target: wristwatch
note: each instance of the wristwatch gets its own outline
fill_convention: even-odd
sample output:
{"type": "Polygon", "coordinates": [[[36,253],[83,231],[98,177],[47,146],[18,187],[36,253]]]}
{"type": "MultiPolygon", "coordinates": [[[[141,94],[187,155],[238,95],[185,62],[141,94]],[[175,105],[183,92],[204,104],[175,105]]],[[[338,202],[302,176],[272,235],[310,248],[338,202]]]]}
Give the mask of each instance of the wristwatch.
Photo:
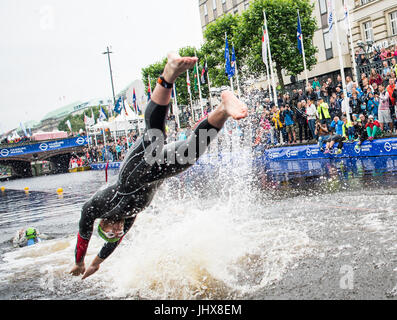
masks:
{"type": "Polygon", "coordinates": [[[157,83],[158,83],[162,86],[167,89],[172,89],[173,87],[173,83],[170,83],[166,81],[162,75],[158,78],[157,83]]]}

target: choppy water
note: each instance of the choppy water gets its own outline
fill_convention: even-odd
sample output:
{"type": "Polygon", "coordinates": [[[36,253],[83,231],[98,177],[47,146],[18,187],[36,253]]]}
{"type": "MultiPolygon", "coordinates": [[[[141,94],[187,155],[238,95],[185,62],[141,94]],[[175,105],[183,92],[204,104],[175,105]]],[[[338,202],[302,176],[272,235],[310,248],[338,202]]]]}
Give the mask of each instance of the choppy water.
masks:
{"type": "MultiPolygon", "coordinates": [[[[83,281],[68,274],[73,265],[75,244],[81,207],[85,200],[104,184],[104,172],[91,171],[17,180],[0,184],[6,187],[6,191],[0,194],[0,299],[229,299],[306,298],[394,298],[397,264],[396,245],[397,207],[397,175],[390,168],[372,168],[361,164],[350,167],[335,162],[320,166],[327,171],[312,170],[298,175],[294,172],[286,174],[276,169],[264,171],[251,170],[251,158],[240,154],[239,160],[216,165],[201,171],[193,170],[181,177],[169,180],[157,194],[150,208],[139,214],[134,226],[118,248],[103,264],[97,273],[83,281]],[[19,228],[33,225],[51,238],[31,247],[14,249],[10,240],[19,228]],[[354,289],[346,289],[341,286],[342,266],[351,267],[354,273],[354,289]],[[58,187],[65,189],[62,198],[55,193],[58,187]],[[25,186],[30,188],[29,195],[22,190],[25,186]]],[[[94,233],[87,253],[86,264],[90,262],[100,249],[104,242],[94,233]]],[[[116,178],[117,172],[111,172],[110,182],[116,178]]]]}

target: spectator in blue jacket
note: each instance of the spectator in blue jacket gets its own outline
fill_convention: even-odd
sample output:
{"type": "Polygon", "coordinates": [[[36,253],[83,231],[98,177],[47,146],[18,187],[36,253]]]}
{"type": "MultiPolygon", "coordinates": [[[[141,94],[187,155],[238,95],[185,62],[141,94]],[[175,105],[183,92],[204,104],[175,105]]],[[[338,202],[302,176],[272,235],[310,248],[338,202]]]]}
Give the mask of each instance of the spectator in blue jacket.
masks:
{"type": "Polygon", "coordinates": [[[332,122],[331,123],[330,128],[334,129],[336,134],[339,135],[343,136],[343,128],[344,122],[340,120],[338,116],[335,116],[332,122]]]}
{"type": "Polygon", "coordinates": [[[377,121],[379,103],[379,99],[377,94],[375,94],[375,96],[371,93],[368,94],[367,111],[368,115],[373,115],[375,119],[377,121]]]}
{"type": "Polygon", "coordinates": [[[296,128],[295,123],[293,119],[294,117],[294,113],[291,109],[290,105],[285,105],[285,109],[283,112],[284,120],[285,124],[286,132],[288,135],[288,139],[289,143],[296,143],[296,134],[295,132],[296,128]]]}

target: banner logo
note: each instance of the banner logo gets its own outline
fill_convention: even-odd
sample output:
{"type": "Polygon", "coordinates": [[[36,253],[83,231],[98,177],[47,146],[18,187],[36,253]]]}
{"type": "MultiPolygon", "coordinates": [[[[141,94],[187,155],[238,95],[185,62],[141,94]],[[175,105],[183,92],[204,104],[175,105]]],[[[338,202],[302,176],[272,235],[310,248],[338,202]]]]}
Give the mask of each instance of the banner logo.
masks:
{"type": "Polygon", "coordinates": [[[44,143],[43,143],[39,145],[39,149],[43,151],[46,151],[48,148],[48,144],[44,143]]]}
{"type": "Polygon", "coordinates": [[[384,149],[388,152],[390,152],[392,150],[392,146],[391,146],[390,142],[386,142],[384,145],[384,149]]]}
{"type": "Polygon", "coordinates": [[[9,150],[7,149],[1,149],[0,154],[1,156],[6,157],[9,155],[9,150]]]}
{"type": "Polygon", "coordinates": [[[76,143],[80,145],[84,144],[85,140],[83,137],[80,137],[76,139],[76,143]]]}

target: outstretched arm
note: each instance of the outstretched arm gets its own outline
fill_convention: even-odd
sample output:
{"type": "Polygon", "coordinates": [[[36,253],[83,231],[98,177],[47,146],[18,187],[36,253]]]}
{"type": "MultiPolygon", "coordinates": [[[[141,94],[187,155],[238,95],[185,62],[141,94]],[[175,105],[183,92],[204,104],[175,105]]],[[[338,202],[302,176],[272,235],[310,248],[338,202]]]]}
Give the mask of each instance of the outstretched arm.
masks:
{"type": "Polygon", "coordinates": [[[92,198],[85,203],[82,209],[81,217],[79,223],[79,231],[77,237],[77,241],[75,251],[75,264],[70,272],[72,275],[77,276],[84,273],[85,271],[84,259],[92,233],[95,219],[99,217],[95,214],[93,202],[93,198],[92,198]]]}

